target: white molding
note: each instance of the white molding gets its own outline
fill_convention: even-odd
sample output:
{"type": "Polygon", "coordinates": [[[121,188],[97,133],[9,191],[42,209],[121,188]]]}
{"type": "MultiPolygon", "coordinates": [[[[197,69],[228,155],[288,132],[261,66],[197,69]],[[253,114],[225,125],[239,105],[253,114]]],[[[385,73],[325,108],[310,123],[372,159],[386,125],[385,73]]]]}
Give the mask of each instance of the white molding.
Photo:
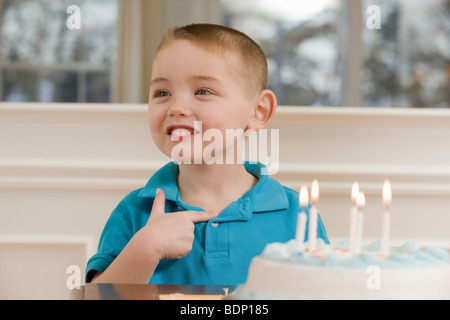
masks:
{"type": "MultiPolygon", "coordinates": [[[[168,162],[153,161],[117,160],[81,159],[20,159],[0,159],[0,172],[15,172],[10,175],[0,174],[0,189],[58,189],[125,190],[143,187],[152,174],[168,162]]],[[[346,194],[355,180],[362,184],[367,193],[378,193],[382,182],[388,178],[392,181],[397,194],[410,195],[427,195],[446,196],[450,195],[450,167],[420,166],[422,167],[387,165],[383,166],[347,165],[338,164],[328,165],[312,164],[314,165],[283,163],[274,178],[289,187],[296,188],[317,178],[320,182],[323,193],[346,194]]]]}
{"type": "Polygon", "coordinates": [[[122,160],[100,159],[88,159],[46,158],[4,158],[0,160],[0,167],[4,167],[6,169],[18,169],[23,170],[29,169],[33,170],[50,169],[75,169],[98,170],[120,170],[132,168],[138,170],[146,170],[162,164],[159,162],[133,160],[122,160]]]}
{"type": "Polygon", "coordinates": [[[280,166],[280,172],[284,172],[292,174],[315,174],[319,173],[323,175],[342,176],[356,175],[367,176],[378,176],[385,175],[399,177],[415,177],[419,178],[424,177],[450,177],[450,166],[430,166],[400,165],[376,165],[354,164],[350,165],[346,164],[335,164],[331,163],[327,164],[306,164],[284,163],[282,169],[280,166]]]}
{"type": "MultiPolygon", "coordinates": [[[[338,120],[351,117],[379,119],[388,120],[387,118],[402,119],[413,119],[426,120],[431,119],[435,120],[442,119],[450,121],[450,111],[446,109],[418,108],[394,108],[372,107],[316,107],[294,106],[278,106],[274,121],[288,119],[292,121],[303,121],[305,116],[317,116],[323,119],[324,117],[338,120]]],[[[141,114],[147,112],[147,104],[111,103],[41,103],[29,102],[25,103],[9,102],[0,102],[0,111],[5,112],[87,112],[122,113],[136,113],[141,114]]]]}
{"type": "Polygon", "coordinates": [[[450,196],[450,167],[444,166],[435,166],[381,165],[377,166],[334,164],[328,164],[324,165],[318,164],[283,164],[275,177],[278,181],[287,186],[293,188],[297,188],[303,184],[309,185],[313,179],[319,179],[321,191],[326,194],[348,194],[354,181],[357,181],[367,194],[378,194],[385,179],[390,179],[397,195],[407,195],[414,196],[418,195],[441,196],[450,196]]]}
{"type": "MultiPolygon", "coordinates": [[[[281,143],[279,172],[273,177],[286,185],[294,188],[315,178],[319,179],[324,193],[347,194],[348,185],[355,180],[366,185],[367,192],[378,192],[379,186],[386,178],[391,179],[397,193],[413,195],[424,194],[450,196],[450,153],[443,147],[430,148],[430,142],[441,147],[450,140],[450,111],[439,109],[373,108],[351,107],[306,107],[280,106],[270,126],[286,133],[281,143]],[[379,152],[385,150],[396,151],[396,143],[404,143],[405,157],[398,151],[392,162],[379,152]],[[320,145],[325,150],[330,147],[337,151],[336,144],[345,151],[335,157],[314,146],[320,145]],[[342,135],[336,143],[332,141],[332,136],[349,127],[353,130],[342,135]],[[301,147],[321,152],[321,157],[302,153],[301,147]],[[350,134],[364,132],[364,137],[353,140],[350,134]],[[350,141],[357,143],[358,151],[347,145],[350,141]],[[301,136],[309,132],[322,135],[309,137],[301,136]],[[396,136],[396,128],[409,129],[396,136]],[[420,157],[417,161],[413,158],[416,147],[420,157]],[[375,149],[362,143],[362,141],[374,144],[375,149]],[[420,154],[423,147],[431,154],[420,154]],[[381,142],[377,143],[377,135],[383,135],[381,142]],[[386,127],[390,128],[389,134],[383,134],[386,127]],[[423,132],[427,136],[417,142],[423,132]]],[[[103,104],[59,103],[0,103],[0,121],[4,116],[8,125],[0,133],[8,137],[18,136],[18,141],[26,143],[23,149],[8,140],[6,144],[6,152],[0,159],[0,189],[61,189],[118,190],[142,187],[151,175],[168,161],[151,143],[149,136],[142,138],[148,131],[146,122],[147,104],[103,104]],[[26,141],[29,134],[37,137],[31,141],[49,142],[42,151],[26,141]],[[125,156],[118,150],[135,141],[125,156]],[[115,134],[117,125],[125,136],[115,134]],[[45,129],[39,126],[40,120],[46,125],[45,129]],[[55,131],[62,136],[55,140],[55,131]],[[87,118],[90,122],[88,127],[84,126],[87,118]],[[109,136],[114,133],[114,142],[109,136]],[[76,152],[70,148],[75,144],[76,152]]]]}
{"type": "Polygon", "coordinates": [[[304,114],[325,116],[328,115],[333,117],[360,116],[383,116],[406,117],[410,118],[415,117],[441,117],[443,116],[450,120],[450,111],[446,109],[416,108],[394,108],[372,107],[348,107],[344,106],[340,107],[314,107],[292,106],[278,106],[277,113],[285,115],[300,114],[304,114]]]}
{"type": "Polygon", "coordinates": [[[164,162],[153,162],[134,160],[81,159],[29,158],[19,158],[17,159],[0,159],[0,172],[5,173],[0,175],[0,189],[73,189],[104,190],[118,190],[143,187],[152,174],[165,164],[164,162]]]}
{"type": "Polygon", "coordinates": [[[23,178],[15,177],[13,178],[0,178],[0,189],[17,190],[17,189],[24,190],[30,189],[51,190],[88,190],[92,191],[127,190],[136,189],[145,186],[146,179],[115,179],[107,178],[103,179],[99,178],[95,179],[83,178],[51,178],[43,177],[23,178]]]}
{"type": "Polygon", "coordinates": [[[14,233],[12,234],[0,233],[0,246],[15,245],[23,245],[30,246],[37,245],[78,246],[83,247],[86,253],[85,258],[86,262],[96,251],[97,240],[95,235],[87,234],[76,234],[72,235],[62,234],[24,234],[14,233]]]}
{"type": "MultiPolygon", "coordinates": [[[[68,299],[71,291],[68,286],[70,278],[74,281],[78,280],[80,284],[84,284],[84,274],[88,259],[96,252],[97,238],[92,234],[69,234],[47,233],[43,234],[35,233],[0,233],[0,251],[3,259],[7,259],[0,267],[4,276],[11,274],[13,278],[4,278],[0,290],[0,296],[4,299],[68,299]],[[79,267],[78,273],[73,273],[75,269],[68,269],[73,266],[79,267]],[[79,278],[71,278],[75,275],[79,278]]],[[[55,226],[54,229],[62,229],[55,226]]]]}
{"type": "Polygon", "coordinates": [[[122,113],[145,114],[147,111],[147,104],[126,104],[98,103],[36,103],[32,102],[28,103],[2,102],[0,104],[0,110],[3,114],[4,112],[15,113],[27,112],[49,113],[47,112],[55,113],[103,113],[107,114],[116,113],[122,113]]]}

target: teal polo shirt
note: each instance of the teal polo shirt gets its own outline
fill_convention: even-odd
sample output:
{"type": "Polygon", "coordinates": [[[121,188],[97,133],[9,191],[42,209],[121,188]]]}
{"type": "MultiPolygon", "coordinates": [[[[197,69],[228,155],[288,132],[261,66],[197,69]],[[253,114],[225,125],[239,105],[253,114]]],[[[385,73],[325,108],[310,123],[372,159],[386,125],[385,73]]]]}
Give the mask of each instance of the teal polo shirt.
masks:
{"type": "MultiPolygon", "coordinates": [[[[288,241],[295,238],[299,200],[299,193],[284,186],[267,175],[267,168],[260,163],[251,163],[247,162],[243,164],[247,171],[258,178],[258,183],[239,199],[232,203],[217,216],[209,221],[196,223],[194,231],[195,237],[191,252],[183,259],[164,259],[160,261],[150,281],[155,284],[235,285],[241,284],[246,281],[249,266],[252,258],[260,254],[268,243],[288,241]]],[[[118,205],[106,223],[99,242],[98,251],[88,262],[86,270],[86,282],[90,281],[95,271],[102,272],[112,263],[136,232],[145,226],[151,211],[157,188],[163,189],[166,198],[165,211],[170,212],[191,210],[204,211],[204,209],[191,206],[181,199],[176,182],[176,177],[179,173],[178,165],[170,162],[155,173],[144,187],[128,194],[118,205]]],[[[317,235],[328,243],[327,234],[319,215],[317,235]]]]}

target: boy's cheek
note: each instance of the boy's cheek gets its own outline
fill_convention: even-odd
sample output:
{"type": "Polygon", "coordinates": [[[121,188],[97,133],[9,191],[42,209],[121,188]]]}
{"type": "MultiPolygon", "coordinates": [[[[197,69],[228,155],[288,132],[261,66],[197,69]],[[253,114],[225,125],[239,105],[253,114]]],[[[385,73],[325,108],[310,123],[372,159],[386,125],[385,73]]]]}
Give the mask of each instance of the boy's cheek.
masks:
{"type": "Polygon", "coordinates": [[[160,121],[162,124],[162,120],[159,121],[155,114],[151,109],[149,109],[148,122],[151,133],[153,135],[157,132],[158,124],[160,121]]]}

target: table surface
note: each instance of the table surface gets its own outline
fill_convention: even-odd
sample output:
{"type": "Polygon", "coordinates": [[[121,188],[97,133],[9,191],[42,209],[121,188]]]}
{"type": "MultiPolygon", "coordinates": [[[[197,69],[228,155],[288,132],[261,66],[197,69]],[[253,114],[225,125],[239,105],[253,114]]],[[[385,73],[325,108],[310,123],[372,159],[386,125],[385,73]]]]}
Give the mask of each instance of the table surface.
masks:
{"type": "Polygon", "coordinates": [[[235,288],[234,286],[215,286],[193,285],[165,285],[143,284],[93,284],[89,283],[71,291],[70,298],[74,300],[186,300],[221,300],[225,298],[227,294],[232,292],[235,288]]]}

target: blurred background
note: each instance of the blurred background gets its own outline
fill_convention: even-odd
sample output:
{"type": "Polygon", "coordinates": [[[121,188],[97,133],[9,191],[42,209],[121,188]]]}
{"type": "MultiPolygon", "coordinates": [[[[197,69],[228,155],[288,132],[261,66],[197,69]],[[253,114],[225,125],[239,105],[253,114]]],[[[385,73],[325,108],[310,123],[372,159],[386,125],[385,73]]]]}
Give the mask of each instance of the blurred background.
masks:
{"type": "Polygon", "coordinates": [[[269,86],[276,93],[280,105],[305,106],[344,106],[450,108],[450,0],[319,0],[315,1],[283,0],[28,0],[0,0],[0,101],[28,102],[91,102],[146,103],[153,54],[163,32],[168,27],[198,22],[207,22],[223,24],[243,31],[259,43],[267,55],[269,67],[269,86]],[[66,23],[73,13],[66,10],[71,4],[80,7],[80,29],[70,29],[66,23]],[[379,18],[379,28],[369,28],[368,22],[379,18]],[[368,10],[371,5],[379,6],[379,16],[368,10]]]}

